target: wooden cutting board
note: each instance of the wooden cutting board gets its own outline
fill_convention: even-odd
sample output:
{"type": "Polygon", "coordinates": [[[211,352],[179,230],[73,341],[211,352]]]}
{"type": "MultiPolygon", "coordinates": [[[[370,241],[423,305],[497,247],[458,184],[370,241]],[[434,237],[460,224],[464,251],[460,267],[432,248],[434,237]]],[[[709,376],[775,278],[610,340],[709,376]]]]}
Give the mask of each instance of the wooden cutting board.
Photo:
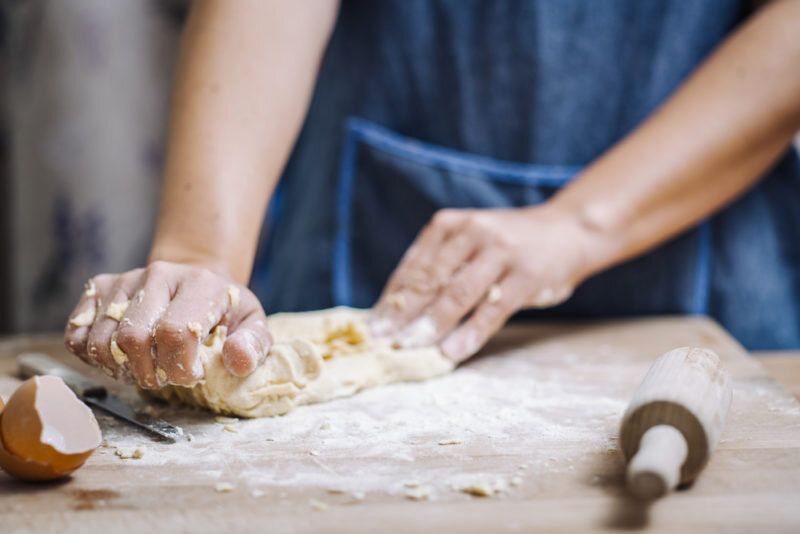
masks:
{"type": "MultiPolygon", "coordinates": [[[[104,416],[98,416],[107,442],[71,480],[47,485],[26,485],[0,474],[0,531],[117,532],[399,532],[403,531],[510,532],[537,530],[581,532],[597,529],[644,529],[655,533],[694,530],[800,532],[800,404],[712,320],[701,318],[656,318],[613,322],[507,327],[483,354],[450,375],[423,383],[393,385],[322,405],[306,407],[284,417],[252,421],[216,421],[213,415],[188,409],[155,405],[152,409],[193,436],[193,440],[171,445],[158,443],[104,416]],[[665,351],[682,345],[699,345],[718,351],[734,381],[734,400],[720,446],[695,485],[648,506],[629,500],[623,489],[623,462],[615,441],[621,413],[652,362],[665,351]],[[115,455],[116,446],[147,446],[143,459],[122,459],[115,455]],[[472,496],[462,489],[471,486],[506,488],[492,497],[472,496]],[[219,483],[231,484],[232,492],[216,491],[219,483]]],[[[14,356],[24,350],[45,350],[81,369],[52,337],[31,343],[0,342],[0,394],[6,399],[16,386],[14,356]]],[[[144,403],[128,388],[117,387],[118,392],[135,403],[144,403]]]]}

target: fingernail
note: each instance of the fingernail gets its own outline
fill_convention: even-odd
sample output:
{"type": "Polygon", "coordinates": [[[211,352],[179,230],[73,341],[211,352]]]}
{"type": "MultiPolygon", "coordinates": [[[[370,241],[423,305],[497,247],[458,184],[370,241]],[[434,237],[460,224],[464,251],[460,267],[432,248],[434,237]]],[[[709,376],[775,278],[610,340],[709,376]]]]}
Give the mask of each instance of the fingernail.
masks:
{"type": "Polygon", "coordinates": [[[368,324],[372,334],[375,337],[383,337],[388,336],[392,332],[393,328],[393,323],[390,319],[383,317],[373,317],[369,319],[368,324]]]}
{"type": "Polygon", "coordinates": [[[397,335],[395,342],[400,348],[412,348],[430,345],[436,341],[438,329],[433,318],[429,316],[422,316],[412,322],[397,335]]]}
{"type": "Polygon", "coordinates": [[[475,354],[480,348],[477,334],[473,329],[469,331],[450,335],[440,344],[440,349],[446,357],[456,362],[460,362],[475,354]]]}

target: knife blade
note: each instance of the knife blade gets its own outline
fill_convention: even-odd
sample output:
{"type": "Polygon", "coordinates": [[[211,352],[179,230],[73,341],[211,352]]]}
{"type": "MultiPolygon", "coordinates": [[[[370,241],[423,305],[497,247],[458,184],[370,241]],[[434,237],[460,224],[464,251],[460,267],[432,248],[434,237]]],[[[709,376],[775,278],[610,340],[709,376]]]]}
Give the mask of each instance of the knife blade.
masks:
{"type": "Polygon", "coordinates": [[[18,356],[17,361],[19,374],[23,378],[27,378],[37,375],[52,375],[61,378],[70,389],[87,404],[106,412],[170,443],[175,443],[177,439],[183,436],[183,430],[163,420],[145,412],[135,410],[123,400],[116,396],[109,393],[104,386],[65,366],[46,354],[40,353],[23,353],[18,356]]]}

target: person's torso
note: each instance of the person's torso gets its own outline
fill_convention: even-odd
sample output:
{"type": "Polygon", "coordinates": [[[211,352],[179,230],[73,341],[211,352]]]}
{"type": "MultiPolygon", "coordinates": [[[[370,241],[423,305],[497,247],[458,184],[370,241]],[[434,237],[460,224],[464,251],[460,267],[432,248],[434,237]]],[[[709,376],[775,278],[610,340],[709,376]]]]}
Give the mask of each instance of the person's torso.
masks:
{"type": "MultiPolygon", "coordinates": [[[[372,305],[403,252],[435,211],[444,207],[501,207],[541,203],[651,113],[746,14],[741,0],[697,2],[663,0],[602,2],[576,0],[506,1],[410,0],[378,2],[345,0],[322,67],[308,118],[281,183],[264,246],[260,251],[252,286],[269,312],[313,309],[342,304],[364,307],[372,305]]],[[[800,343],[800,319],[797,315],[799,245],[787,245],[800,227],[788,200],[800,192],[800,174],[793,154],[756,190],[714,220],[684,234],[648,254],[590,279],[564,305],[534,314],[544,317],[711,313],[748,344],[764,346],[800,343]],[[749,317],[753,312],[782,314],[777,335],[760,317],[749,317]],[[751,310],[734,310],[741,299],[747,300],[751,310]]]]}

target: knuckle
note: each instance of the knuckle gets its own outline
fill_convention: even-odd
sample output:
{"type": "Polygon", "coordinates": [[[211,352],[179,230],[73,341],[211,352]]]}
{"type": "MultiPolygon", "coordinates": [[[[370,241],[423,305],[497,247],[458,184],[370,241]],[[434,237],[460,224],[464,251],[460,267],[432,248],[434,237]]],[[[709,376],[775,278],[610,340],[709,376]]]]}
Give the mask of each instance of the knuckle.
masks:
{"type": "Polygon", "coordinates": [[[99,274],[93,277],[90,281],[94,283],[98,288],[98,289],[102,288],[109,287],[113,284],[114,280],[117,275],[112,274],[108,273],[102,273],[104,274],[99,274]]]}
{"type": "Polygon", "coordinates": [[[169,345],[178,345],[190,342],[193,337],[185,325],[171,318],[167,318],[159,321],[156,330],[156,338],[160,344],[165,343],[169,345]]]}
{"type": "Polygon", "coordinates": [[[459,211],[455,209],[449,208],[445,208],[437,211],[432,218],[432,224],[437,225],[441,225],[448,226],[453,224],[457,222],[460,216],[459,211]]]}
{"type": "Polygon", "coordinates": [[[215,276],[209,271],[207,269],[195,268],[187,272],[185,276],[186,281],[193,285],[202,286],[209,286],[215,282],[215,276]]]}
{"type": "Polygon", "coordinates": [[[140,277],[145,271],[143,267],[139,267],[126,272],[119,275],[120,279],[125,280],[134,280],[140,277]]]}
{"type": "Polygon", "coordinates": [[[460,283],[449,286],[445,296],[445,301],[448,309],[462,310],[469,307],[472,303],[474,298],[474,293],[472,289],[465,284],[460,283]]]}
{"type": "Polygon", "coordinates": [[[141,353],[149,349],[151,345],[151,333],[145,328],[141,326],[129,325],[124,325],[119,328],[117,335],[117,342],[121,349],[127,353],[132,354],[141,353]]]}
{"type": "MultiPolygon", "coordinates": [[[[479,213],[471,215],[465,224],[465,232],[481,238],[485,240],[489,240],[497,237],[498,232],[496,227],[489,218],[482,216],[484,215],[479,213]]],[[[499,236],[503,236],[501,232],[499,236]]]]}
{"type": "Polygon", "coordinates": [[[170,266],[168,262],[163,261],[159,260],[151,263],[145,268],[145,276],[148,278],[160,278],[165,276],[169,271],[170,266]]]}

